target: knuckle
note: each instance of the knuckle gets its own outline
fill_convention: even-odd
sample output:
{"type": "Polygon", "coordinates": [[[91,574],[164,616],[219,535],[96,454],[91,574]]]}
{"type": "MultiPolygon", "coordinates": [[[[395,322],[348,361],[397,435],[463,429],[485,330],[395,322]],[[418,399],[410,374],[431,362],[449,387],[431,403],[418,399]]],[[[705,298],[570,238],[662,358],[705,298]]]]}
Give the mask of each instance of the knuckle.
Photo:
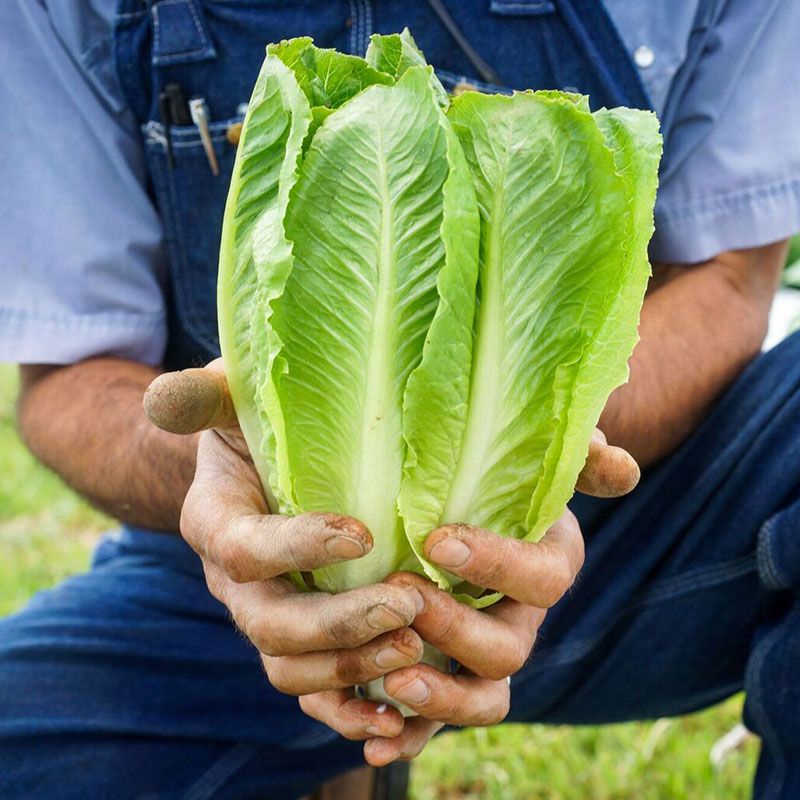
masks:
{"type": "Polygon", "coordinates": [[[314,701],[314,695],[301,695],[298,699],[299,708],[307,715],[316,718],[315,713],[317,710],[314,701]]]}
{"type": "Polygon", "coordinates": [[[447,647],[459,638],[460,631],[460,627],[457,623],[459,619],[456,614],[450,614],[445,616],[441,620],[440,627],[436,634],[437,642],[444,647],[447,647]]]}
{"type": "Polygon", "coordinates": [[[572,571],[564,558],[558,558],[552,565],[538,583],[537,592],[538,601],[537,605],[547,608],[554,606],[569,589],[573,581],[573,575],[572,571]]]}
{"type": "Polygon", "coordinates": [[[497,724],[503,721],[510,711],[510,696],[508,692],[505,692],[502,698],[493,703],[488,703],[481,706],[475,713],[470,723],[475,726],[488,726],[497,724]]]}
{"type": "Polygon", "coordinates": [[[349,686],[355,685],[364,681],[369,672],[364,655],[353,651],[338,651],[333,654],[334,659],[333,672],[334,678],[340,685],[349,686]]]}
{"type": "Polygon", "coordinates": [[[488,721],[485,724],[489,725],[501,723],[507,716],[510,710],[510,694],[508,691],[504,691],[503,697],[494,709],[490,712],[488,721]]]}
{"type": "Polygon", "coordinates": [[[272,657],[278,657],[287,654],[285,648],[270,635],[269,625],[257,624],[248,637],[251,641],[262,654],[272,657]]]}
{"type": "Polygon", "coordinates": [[[239,612],[234,616],[234,621],[237,627],[262,655],[272,658],[278,657],[286,654],[274,636],[271,622],[262,616],[253,614],[246,604],[237,610],[239,612]]]}
{"type": "Polygon", "coordinates": [[[191,547],[199,552],[202,541],[203,526],[202,522],[203,518],[198,509],[196,484],[194,481],[190,487],[181,509],[179,524],[179,529],[182,536],[191,547]]]}
{"type": "Polygon", "coordinates": [[[449,693],[445,693],[436,700],[425,703],[420,705],[421,707],[426,706],[433,715],[438,719],[445,722],[456,721],[463,711],[462,705],[459,699],[455,696],[449,693]]]}
{"type": "Polygon", "coordinates": [[[314,548],[313,543],[305,542],[303,537],[293,536],[290,531],[289,534],[282,537],[283,548],[286,561],[286,570],[291,571],[303,571],[311,569],[317,566],[318,559],[314,558],[314,548]]]}
{"type": "Polygon", "coordinates": [[[348,610],[334,604],[325,606],[320,610],[317,620],[318,637],[327,645],[345,649],[354,647],[360,644],[359,630],[360,626],[354,621],[353,616],[348,610]]]}
{"type": "Polygon", "coordinates": [[[301,694],[297,689],[296,681],[292,677],[293,670],[288,669],[284,660],[278,658],[276,659],[270,659],[265,661],[265,668],[271,685],[278,691],[285,694],[294,695],[301,694]]]}
{"type": "Polygon", "coordinates": [[[213,544],[213,559],[220,564],[227,574],[234,582],[243,583],[253,580],[253,571],[249,556],[239,537],[231,529],[224,533],[215,535],[209,540],[209,545],[213,544]]]}
{"type": "Polygon", "coordinates": [[[505,559],[499,559],[495,556],[485,557],[484,551],[479,551],[473,559],[476,563],[475,565],[479,584],[485,588],[491,589],[495,589],[502,584],[507,568],[505,559]]]}
{"type": "Polygon", "coordinates": [[[493,680],[501,680],[516,673],[524,666],[528,659],[529,655],[529,651],[526,645],[519,641],[515,641],[507,646],[502,654],[485,669],[481,671],[481,676],[493,680]]]}
{"type": "Polygon", "coordinates": [[[208,590],[213,597],[224,604],[225,602],[225,578],[219,569],[215,568],[210,568],[205,564],[203,564],[205,579],[208,590]]]}
{"type": "Polygon", "coordinates": [[[512,647],[506,664],[507,670],[504,675],[500,676],[504,678],[517,672],[525,665],[530,655],[531,647],[529,643],[520,639],[516,639],[512,647]]]}

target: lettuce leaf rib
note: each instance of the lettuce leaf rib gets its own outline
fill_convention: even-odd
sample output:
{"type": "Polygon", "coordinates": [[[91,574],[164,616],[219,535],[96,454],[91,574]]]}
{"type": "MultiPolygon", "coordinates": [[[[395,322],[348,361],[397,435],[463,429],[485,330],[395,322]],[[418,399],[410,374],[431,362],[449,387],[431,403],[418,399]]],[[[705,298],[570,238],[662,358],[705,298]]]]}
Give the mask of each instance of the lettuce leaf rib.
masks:
{"type": "Polygon", "coordinates": [[[448,174],[446,123],[431,91],[429,68],[409,67],[394,87],[372,85],[325,119],[309,147],[292,196],[286,222],[289,237],[294,243],[294,266],[275,308],[274,324],[288,369],[281,380],[280,397],[290,447],[289,464],[296,500],[303,510],[339,510],[362,519],[374,535],[374,548],[366,558],[314,571],[317,587],[341,590],[383,578],[392,570],[414,564],[397,508],[404,454],[402,443],[402,403],[407,377],[419,363],[425,338],[437,307],[436,280],[446,255],[440,234],[444,210],[442,188],[448,174]]]}

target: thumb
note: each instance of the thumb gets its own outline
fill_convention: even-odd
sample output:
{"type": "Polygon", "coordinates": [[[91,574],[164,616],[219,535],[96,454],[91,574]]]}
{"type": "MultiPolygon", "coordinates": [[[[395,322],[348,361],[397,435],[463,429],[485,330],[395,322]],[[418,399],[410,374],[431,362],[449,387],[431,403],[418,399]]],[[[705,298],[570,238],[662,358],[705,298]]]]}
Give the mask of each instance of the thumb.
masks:
{"type": "Polygon", "coordinates": [[[179,434],[189,434],[212,428],[225,431],[239,428],[221,359],[217,359],[205,367],[165,373],[155,378],[145,392],[143,400],[145,414],[154,425],[168,432],[179,434]]]}
{"type": "Polygon", "coordinates": [[[582,493],[597,497],[613,498],[627,494],[634,489],[640,479],[640,470],[638,464],[628,452],[619,447],[608,445],[602,431],[596,429],[591,440],[586,461],[577,482],[576,490],[582,493]]]}

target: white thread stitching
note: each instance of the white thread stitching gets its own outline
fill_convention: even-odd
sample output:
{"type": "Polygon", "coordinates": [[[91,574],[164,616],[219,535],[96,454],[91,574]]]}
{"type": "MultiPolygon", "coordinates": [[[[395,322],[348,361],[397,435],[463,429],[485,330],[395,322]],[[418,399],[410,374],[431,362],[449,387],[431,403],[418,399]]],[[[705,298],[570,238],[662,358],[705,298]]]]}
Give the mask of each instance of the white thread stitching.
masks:
{"type": "Polygon", "coordinates": [[[350,11],[351,15],[350,44],[350,52],[355,55],[356,52],[356,45],[358,33],[359,15],[355,0],[349,0],[350,11]]]}
{"type": "Polygon", "coordinates": [[[195,7],[190,0],[162,0],[153,6],[154,32],[154,51],[159,63],[169,63],[187,56],[206,51],[211,49],[195,7]],[[162,56],[160,53],[160,23],[158,11],[161,6],[182,4],[187,4],[201,42],[201,46],[193,50],[184,51],[177,53],[166,54],[162,56]]]}
{"type": "Polygon", "coordinates": [[[369,38],[373,30],[372,7],[371,0],[364,0],[365,14],[364,36],[362,40],[362,49],[359,51],[359,55],[363,55],[369,45],[369,38]]]}

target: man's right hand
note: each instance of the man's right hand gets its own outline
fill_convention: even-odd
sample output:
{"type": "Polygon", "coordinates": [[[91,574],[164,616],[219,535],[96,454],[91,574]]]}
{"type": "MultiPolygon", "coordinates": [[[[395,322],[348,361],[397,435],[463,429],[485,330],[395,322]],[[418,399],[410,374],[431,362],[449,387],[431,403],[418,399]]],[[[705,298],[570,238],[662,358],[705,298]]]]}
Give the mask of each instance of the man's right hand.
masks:
{"type": "Polygon", "coordinates": [[[311,512],[294,517],[270,514],[261,485],[235,415],[220,360],[205,368],[165,374],[153,381],[145,396],[145,411],[155,425],[175,433],[191,433],[202,430],[197,455],[197,470],[181,513],[181,534],[201,558],[210,592],[228,608],[236,624],[259,651],[271,685],[283,692],[300,696],[327,690],[341,690],[337,729],[351,739],[397,736],[403,730],[403,719],[397,709],[354,698],[345,690],[420,661],[423,641],[409,626],[424,603],[416,587],[378,584],[335,595],[299,592],[284,576],[367,555],[372,547],[372,536],[361,522],[343,515],[311,512]]]}

